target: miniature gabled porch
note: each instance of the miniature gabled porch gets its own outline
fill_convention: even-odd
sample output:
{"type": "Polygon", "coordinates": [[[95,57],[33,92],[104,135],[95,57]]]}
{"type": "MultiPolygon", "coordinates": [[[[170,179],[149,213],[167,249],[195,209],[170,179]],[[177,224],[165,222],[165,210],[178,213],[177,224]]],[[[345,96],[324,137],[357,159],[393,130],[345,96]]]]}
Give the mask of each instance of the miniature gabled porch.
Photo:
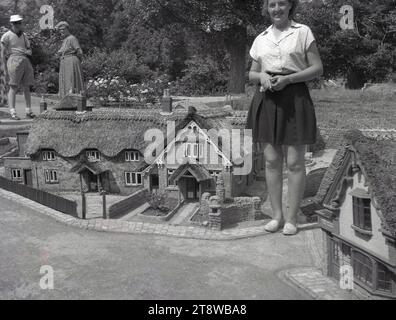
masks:
{"type": "Polygon", "coordinates": [[[176,169],[169,179],[169,183],[173,184],[177,184],[178,190],[178,197],[180,203],[182,199],[192,201],[199,201],[204,193],[211,189],[211,183],[215,180],[210,174],[202,165],[188,163],[183,165],[176,169]]]}
{"type": "Polygon", "coordinates": [[[109,171],[102,166],[100,162],[84,162],[79,163],[72,168],[71,171],[79,174],[80,178],[80,185],[81,191],[92,192],[101,192],[102,190],[109,191],[109,179],[108,175],[109,171]]]}

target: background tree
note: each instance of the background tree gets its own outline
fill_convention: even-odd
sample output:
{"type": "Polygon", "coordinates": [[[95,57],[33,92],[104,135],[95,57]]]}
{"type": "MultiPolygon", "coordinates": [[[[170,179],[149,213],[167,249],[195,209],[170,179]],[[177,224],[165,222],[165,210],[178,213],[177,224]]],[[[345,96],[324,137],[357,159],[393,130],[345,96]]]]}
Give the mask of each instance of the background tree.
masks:
{"type": "Polygon", "coordinates": [[[231,93],[242,93],[245,89],[247,65],[246,64],[246,53],[249,42],[248,30],[253,28],[263,20],[262,13],[262,0],[256,0],[245,1],[241,0],[186,0],[182,1],[174,0],[167,1],[161,0],[139,0],[140,15],[143,20],[159,27],[176,21],[192,31],[190,32],[205,34],[213,39],[219,44],[224,46],[229,55],[230,63],[229,83],[228,88],[231,93]]]}

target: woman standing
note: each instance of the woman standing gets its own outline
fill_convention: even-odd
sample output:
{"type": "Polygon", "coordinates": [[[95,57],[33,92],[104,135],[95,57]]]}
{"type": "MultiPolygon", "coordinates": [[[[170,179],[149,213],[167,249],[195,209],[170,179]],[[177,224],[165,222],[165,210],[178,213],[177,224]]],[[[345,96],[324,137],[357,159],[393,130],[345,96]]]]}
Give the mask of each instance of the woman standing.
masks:
{"type": "Polygon", "coordinates": [[[297,216],[305,186],[305,159],[306,145],[316,143],[316,120],[314,108],[307,86],[305,82],[322,75],[323,67],[318,51],[315,39],[309,27],[292,20],[299,0],[264,0],[264,7],[272,20],[272,25],[256,37],[249,53],[253,59],[252,65],[249,75],[250,80],[256,82],[258,86],[248,114],[247,127],[253,131],[253,141],[263,148],[266,165],[266,178],[268,190],[273,211],[273,219],[265,227],[266,231],[273,232],[278,230],[284,221],[283,234],[292,235],[297,233],[297,216]],[[283,163],[286,159],[288,178],[288,212],[282,212],[282,177],[283,163]]]}
{"type": "Polygon", "coordinates": [[[82,56],[82,51],[78,41],[76,37],[69,32],[70,25],[66,22],[62,21],[57,24],[56,29],[58,29],[64,39],[61,47],[58,53],[60,57],[59,82],[59,93],[60,99],[70,93],[81,93],[84,89],[80,60],[82,56]]]}

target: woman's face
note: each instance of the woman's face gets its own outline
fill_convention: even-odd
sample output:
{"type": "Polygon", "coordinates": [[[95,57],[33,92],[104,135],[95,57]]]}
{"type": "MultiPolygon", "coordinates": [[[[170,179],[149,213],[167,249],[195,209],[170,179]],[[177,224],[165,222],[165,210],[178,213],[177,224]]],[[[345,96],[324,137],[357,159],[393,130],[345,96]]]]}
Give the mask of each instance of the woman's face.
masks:
{"type": "Polygon", "coordinates": [[[292,7],[292,4],[288,1],[290,0],[268,0],[268,10],[271,20],[276,24],[281,24],[288,20],[289,18],[289,13],[292,7]]]}
{"type": "Polygon", "coordinates": [[[65,37],[69,35],[70,33],[67,27],[65,26],[61,26],[63,27],[60,27],[59,31],[62,37],[65,37]]]}

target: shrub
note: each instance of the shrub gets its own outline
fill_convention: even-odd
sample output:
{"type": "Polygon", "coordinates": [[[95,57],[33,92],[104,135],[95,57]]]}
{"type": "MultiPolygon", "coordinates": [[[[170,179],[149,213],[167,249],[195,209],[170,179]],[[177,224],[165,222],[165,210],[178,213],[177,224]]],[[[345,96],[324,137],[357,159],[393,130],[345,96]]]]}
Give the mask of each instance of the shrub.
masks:
{"type": "Polygon", "coordinates": [[[151,208],[155,210],[164,211],[166,211],[167,208],[165,206],[166,198],[166,194],[162,192],[157,192],[159,193],[152,193],[150,196],[149,203],[151,208]]]}
{"type": "Polygon", "coordinates": [[[35,78],[34,92],[41,94],[47,93],[51,93],[55,94],[58,93],[59,89],[59,79],[58,72],[56,72],[54,68],[49,70],[44,70],[44,71],[37,74],[35,78]]]}
{"type": "Polygon", "coordinates": [[[226,73],[212,58],[208,57],[193,56],[192,58],[186,61],[187,68],[183,70],[184,76],[173,84],[173,91],[177,91],[179,94],[192,95],[217,94],[227,92],[227,82],[228,76],[226,73]]]}
{"type": "Polygon", "coordinates": [[[124,49],[121,49],[109,52],[105,50],[96,48],[87,58],[85,58],[82,64],[82,68],[86,79],[94,79],[100,77],[112,78],[119,77],[128,82],[135,83],[148,79],[152,76],[152,72],[150,70],[145,64],[138,60],[135,54],[131,53],[124,49]]]}

